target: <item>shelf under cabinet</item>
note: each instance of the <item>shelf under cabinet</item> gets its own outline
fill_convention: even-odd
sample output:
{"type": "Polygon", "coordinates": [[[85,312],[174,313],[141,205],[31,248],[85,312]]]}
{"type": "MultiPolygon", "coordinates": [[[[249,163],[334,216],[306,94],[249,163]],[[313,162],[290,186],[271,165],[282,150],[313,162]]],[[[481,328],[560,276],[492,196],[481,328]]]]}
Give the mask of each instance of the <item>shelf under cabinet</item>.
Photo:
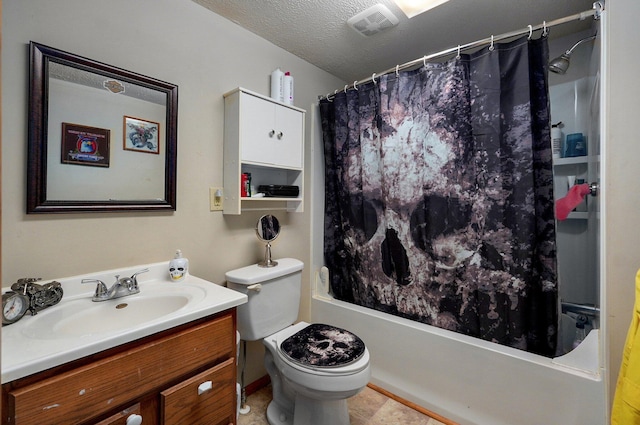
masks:
{"type": "Polygon", "coordinates": [[[264,197],[260,198],[242,197],[240,200],[240,211],[272,211],[303,212],[303,198],[277,197],[264,197]]]}
{"type": "Polygon", "coordinates": [[[254,201],[258,202],[273,201],[287,201],[296,202],[302,201],[302,198],[282,197],[241,197],[240,200],[243,201],[254,201]]]}

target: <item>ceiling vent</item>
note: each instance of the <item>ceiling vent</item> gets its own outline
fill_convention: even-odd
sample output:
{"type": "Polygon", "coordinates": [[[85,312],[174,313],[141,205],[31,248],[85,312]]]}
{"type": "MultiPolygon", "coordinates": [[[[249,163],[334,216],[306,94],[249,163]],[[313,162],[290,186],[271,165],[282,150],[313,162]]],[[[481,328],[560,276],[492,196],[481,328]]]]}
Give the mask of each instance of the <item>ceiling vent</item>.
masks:
{"type": "Polygon", "coordinates": [[[399,21],[391,12],[387,7],[381,4],[377,4],[359,13],[348,20],[347,24],[363,36],[370,36],[378,33],[397,25],[399,21]]]}

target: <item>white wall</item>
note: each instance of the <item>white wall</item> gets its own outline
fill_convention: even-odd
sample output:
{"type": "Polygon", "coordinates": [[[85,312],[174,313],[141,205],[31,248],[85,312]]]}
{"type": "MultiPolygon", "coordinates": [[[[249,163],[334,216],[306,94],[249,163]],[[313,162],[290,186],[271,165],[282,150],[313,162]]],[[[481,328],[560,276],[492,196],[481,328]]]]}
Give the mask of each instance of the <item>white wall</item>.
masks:
{"type": "MultiPolygon", "coordinates": [[[[295,78],[295,106],[307,109],[316,102],[317,96],[343,86],[344,82],[188,0],[67,0],[63,1],[5,0],[2,6],[2,108],[3,114],[2,145],[2,285],[7,286],[21,277],[41,277],[45,280],[132,265],[168,260],[178,248],[190,259],[191,274],[219,283],[223,283],[225,271],[256,262],[264,255],[264,247],[256,239],[253,228],[261,213],[255,212],[238,216],[227,216],[209,210],[209,186],[223,186],[223,94],[239,85],[268,96],[270,73],[276,68],[291,71],[295,78]],[[179,85],[177,212],[173,213],[114,213],[48,215],[26,215],[26,160],[28,72],[28,44],[30,40],[179,85]]],[[[307,202],[304,213],[275,212],[283,227],[281,236],[273,246],[274,257],[292,256],[309,263],[310,209],[307,202]]],[[[301,312],[303,318],[308,312],[308,291],[305,286],[305,299],[301,312]]],[[[259,354],[251,362],[261,367],[262,361],[259,354]]],[[[258,369],[249,381],[263,375],[258,369]]],[[[307,145],[311,125],[307,123],[307,145]]]]}
{"type": "Polygon", "coordinates": [[[636,29],[640,15],[640,3],[636,0],[614,0],[606,3],[609,16],[609,29],[608,46],[602,50],[608,53],[606,72],[605,101],[608,105],[605,111],[607,124],[606,139],[608,156],[604,165],[606,181],[603,191],[606,198],[603,208],[606,215],[604,242],[606,260],[603,271],[606,291],[602,300],[606,305],[607,317],[606,323],[608,372],[610,376],[610,395],[613,396],[624,342],[633,311],[635,274],[640,267],[640,226],[638,222],[640,207],[639,183],[640,179],[640,168],[637,163],[640,156],[640,139],[638,135],[638,125],[640,90],[638,75],[640,68],[640,46],[637,41],[636,29]]]}

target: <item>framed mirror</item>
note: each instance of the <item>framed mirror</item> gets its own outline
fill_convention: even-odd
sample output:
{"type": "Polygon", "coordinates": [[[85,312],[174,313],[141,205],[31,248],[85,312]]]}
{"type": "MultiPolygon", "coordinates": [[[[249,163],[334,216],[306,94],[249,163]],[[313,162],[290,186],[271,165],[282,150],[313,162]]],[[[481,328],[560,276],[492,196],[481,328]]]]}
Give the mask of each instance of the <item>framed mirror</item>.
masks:
{"type": "Polygon", "coordinates": [[[177,100],[178,89],[175,85],[33,42],[30,42],[30,73],[28,127],[27,213],[97,212],[143,210],[176,210],[177,100]]]}

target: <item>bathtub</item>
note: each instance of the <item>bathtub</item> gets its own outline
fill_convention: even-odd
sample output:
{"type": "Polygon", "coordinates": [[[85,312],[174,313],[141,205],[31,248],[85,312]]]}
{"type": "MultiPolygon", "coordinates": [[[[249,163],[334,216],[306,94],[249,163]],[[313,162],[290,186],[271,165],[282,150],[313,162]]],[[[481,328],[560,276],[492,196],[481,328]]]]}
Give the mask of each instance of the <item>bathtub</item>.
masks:
{"type": "Polygon", "coordinates": [[[312,321],[335,325],[353,331],[365,341],[371,355],[372,375],[371,382],[399,396],[461,424],[494,425],[601,425],[606,423],[606,386],[601,372],[599,358],[599,331],[595,328],[576,349],[565,355],[552,359],[423,324],[334,299],[327,292],[318,278],[312,294],[310,312],[312,321]]]}

